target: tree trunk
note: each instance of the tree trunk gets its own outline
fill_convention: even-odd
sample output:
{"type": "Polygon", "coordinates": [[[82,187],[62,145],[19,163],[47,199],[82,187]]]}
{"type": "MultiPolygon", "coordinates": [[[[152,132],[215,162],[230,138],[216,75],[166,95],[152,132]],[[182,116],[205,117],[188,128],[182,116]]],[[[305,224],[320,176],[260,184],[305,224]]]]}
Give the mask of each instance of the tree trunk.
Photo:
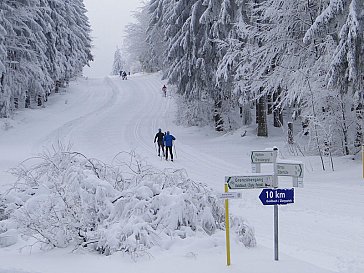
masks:
{"type": "MultiPolygon", "coordinates": [[[[273,113],[273,103],[274,99],[272,99],[272,94],[268,94],[267,97],[267,114],[270,115],[273,113]]],[[[274,98],[274,95],[273,96],[274,98]]]]}
{"type": "Polygon", "coordinates": [[[252,122],[252,116],[251,111],[249,105],[246,105],[244,108],[244,121],[243,119],[244,125],[250,125],[252,122]]]}
{"type": "Polygon", "coordinates": [[[293,124],[292,122],[288,122],[288,144],[294,144],[293,129],[293,124]]]}
{"type": "Polygon", "coordinates": [[[30,95],[28,94],[26,94],[25,104],[25,108],[29,108],[30,106],[31,98],[30,100],[30,95]]]}
{"type": "Polygon", "coordinates": [[[14,108],[17,109],[19,108],[19,100],[16,96],[14,99],[14,108]]]}
{"type": "Polygon", "coordinates": [[[266,108],[266,98],[265,96],[261,96],[259,99],[258,106],[258,118],[257,116],[258,122],[258,129],[257,136],[262,136],[267,137],[268,135],[267,121],[266,108]]]}
{"type": "Polygon", "coordinates": [[[41,95],[38,95],[37,98],[37,104],[38,106],[42,106],[43,104],[43,100],[41,95]]]}
{"type": "Polygon", "coordinates": [[[342,124],[343,142],[343,149],[344,155],[349,155],[350,153],[350,151],[348,145],[348,130],[346,118],[345,111],[345,105],[342,98],[341,104],[342,118],[342,124]]]}
{"type": "Polygon", "coordinates": [[[221,99],[217,99],[219,100],[215,101],[214,117],[215,125],[215,130],[218,131],[223,131],[223,119],[221,114],[222,110],[222,101],[221,99]]]}
{"type": "Polygon", "coordinates": [[[363,108],[361,103],[360,102],[356,108],[356,135],[354,143],[354,145],[356,148],[361,146],[363,142],[362,124],[363,120],[363,108]]]}
{"type": "Polygon", "coordinates": [[[273,99],[274,105],[273,109],[274,121],[274,127],[282,127],[283,123],[283,119],[282,108],[280,105],[281,97],[281,87],[278,87],[277,91],[273,93],[273,99]]]}
{"type": "Polygon", "coordinates": [[[245,106],[240,106],[240,116],[243,122],[243,125],[250,125],[252,123],[252,119],[251,110],[249,105],[243,105],[245,106]]]}

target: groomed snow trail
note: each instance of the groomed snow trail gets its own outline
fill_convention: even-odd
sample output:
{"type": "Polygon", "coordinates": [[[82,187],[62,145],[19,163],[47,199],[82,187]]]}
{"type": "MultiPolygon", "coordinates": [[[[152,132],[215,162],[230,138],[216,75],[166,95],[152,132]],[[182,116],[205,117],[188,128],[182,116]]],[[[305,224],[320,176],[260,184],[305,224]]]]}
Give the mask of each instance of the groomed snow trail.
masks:
{"type": "MultiPolygon", "coordinates": [[[[134,150],[151,164],[161,168],[185,168],[192,179],[206,183],[219,193],[223,190],[224,175],[241,175],[250,171],[249,150],[284,145],[281,139],[257,140],[254,136],[241,138],[239,134],[219,136],[207,129],[185,128],[174,125],[176,106],[173,97],[163,98],[161,88],[163,84],[158,74],[151,75],[135,75],[124,81],[119,77],[108,77],[104,79],[82,79],[72,85],[70,93],[61,94],[57,101],[51,101],[48,108],[19,113],[17,117],[19,124],[0,134],[0,149],[10,156],[0,158],[0,167],[3,171],[46,147],[50,147],[60,141],[64,144],[72,144],[74,150],[81,152],[88,156],[110,162],[118,152],[134,150]],[[176,138],[176,162],[161,160],[157,155],[153,139],[159,127],[164,131],[169,130],[176,138]]],[[[324,273],[326,268],[335,272],[352,273],[364,272],[364,217],[362,211],[364,204],[364,189],[360,179],[360,166],[348,160],[339,160],[336,173],[322,173],[315,164],[319,161],[314,158],[303,158],[310,167],[305,170],[305,188],[296,190],[295,204],[280,207],[280,250],[285,261],[290,260],[289,256],[319,267],[324,273]]],[[[264,246],[264,253],[272,250],[272,208],[262,206],[258,198],[260,190],[243,191],[243,199],[239,201],[231,201],[232,213],[244,216],[255,228],[258,242],[258,249],[264,246]]],[[[287,180],[281,185],[292,187],[287,180]]],[[[10,179],[2,172],[0,178],[10,179]]],[[[294,272],[281,270],[272,272],[294,272]]],[[[236,260],[238,255],[233,253],[236,260]]]]}

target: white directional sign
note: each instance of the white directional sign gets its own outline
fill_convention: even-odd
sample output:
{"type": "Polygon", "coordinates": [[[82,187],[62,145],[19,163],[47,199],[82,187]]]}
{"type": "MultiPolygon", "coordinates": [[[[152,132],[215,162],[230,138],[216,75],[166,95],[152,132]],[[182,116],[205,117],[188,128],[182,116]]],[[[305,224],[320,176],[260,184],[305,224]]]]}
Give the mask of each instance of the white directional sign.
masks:
{"type": "Polygon", "coordinates": [[[251,163],[273,163],[273,151],[271,150],[264,151],[264,150],[262,151],[252,151],[251,154],[251,163]]]}
{"type": "Polygon", "coordinates": [[[242,198],[242,196],[241,192],[225,192],[227,193],[222,193],[218,194],[218,198],[225,199],[238,199],[242,198]]]}
{"type": "Polygon", "coordinates": [[[277,175],[280,176],[287,176],[298,177],[302,178],[303,176],[303,164],[301,163],[281,163],[277,162],[277,175]]]}
{"type": "Polygon", "coordinates": [[[273,187],[273,175],[266,174],[258,174],[260,175],[240,176],[227,176],[225,177],[225,181],[228,185],[230,189],[247,189],[260,188],[264,188],[273,187]]]}

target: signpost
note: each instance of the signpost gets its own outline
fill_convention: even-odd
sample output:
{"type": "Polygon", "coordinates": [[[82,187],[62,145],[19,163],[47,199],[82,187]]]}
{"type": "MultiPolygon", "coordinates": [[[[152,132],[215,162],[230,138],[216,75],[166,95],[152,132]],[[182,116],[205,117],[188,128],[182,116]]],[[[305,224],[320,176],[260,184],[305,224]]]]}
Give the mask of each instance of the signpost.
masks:
{"type": "Polygon", "coordinates": [[[242,198],[242,194],[239,192],[224,192],[226,193],[222,193],[218,194],[218,198],[223,199],[240,199],[242,198]]]}
{"type": "Polygon", "coordinates": [[[252,151],[251,154],[251,162],[254,163],[273,163],[273,150],[264,150],[262,151],[252,151]]]}
{"type": "Polygon", "coordinates": [[[280,176],[285,176],[298,177],[302,178],[303,176],[303,164],[301,163],[278,163],[277,161],[277,175],[280,176]]]}
{"type": "Polygon", "coordinates": [[[271,150],[264,150],[260,151],[252,151],[251,154],[252,172],[255,173],[260,173],[261,171],[261,164],[264,163],[273,163],[273,151],[271,150]]]}
{"type": "Polygon", "coordinates": [[[228,185],[230,189],[247,189],[262,188],[273,187],[273,175],[269,174],[265,174],[253,175],[254,174],[247,176],[227,176],[225,177],[225,181],[228,185]]]}
{"type": "Polygon", "coordinates": [[[277,175],[280,176],[288,176],[292,177],[293,185],[293,187],[302,187],[303,189],[303,173],[304,167],[302,163],[300,162],[277,162],[277,175]]]}
{"type": "MultiPolygon", "coordinates": [[[[289,161],[285,162],[277,162],[276,165],[277,165],[276,174],[278,176],[288,176],[292,177],[293,187],[303,187],[303,181],[304,167],[301,162],[292,162],[289,161]]],[[[251,156],[252,172],[255,173],[261,173],[261,164],[266,163],[274,163],[274,150],[268,150],[254,151],[251,152],[251,156]]],[[[364,162],[363,164],[363,178],[364,176],[364,162]]]]}
{"type": "Polygon", "coordinates": [[[230,247],[229,214],[229,210],[228,199],[234,199],[241,198],[241,194],[234,192],[228,192],[228,189],[247,189],[262,188],[273,187],[274,180],[273,175],[269,174],[252,174],[248,176],[225,176],[225,193],[220,194],[219,197],[225,199],[225,214],[226,236],[227,263],[228,267],[231,263],[230,258],[230,247]]]}
{"type": "MultiPolygon", "coordinates": [[[[234,199],[241,198],[241,194],[234,192],[228,192],[228,189],[249,189],[264,188],[260,194],[259,197],[263,205],[274,205],[274,258],[277,262],[279,258],[278,251],[278,205],[284,205],[294,203],[294,189],[278,189],[278,176],[288,176],[293,178],[293,187],[303,187],[303,181],[304,167],[301,162],[287,161],[277,162],[278,148],[275,147],[271,149],[251,152],[252,174],[240,176],[225,176],[225,193],[220,193],[219,198],[225,199],[225,213],[227,261],[227,265],[230,265],[230,248],[228,199],[234,199]],[[271,162],[273,165],[273,173],[265,174],[260,173],[261,171],[261,164],[266,164],[271,162]]],[[[364,176],[364,144],[363,146],[363,178],[364,176]]]]}
{"type": "MultiPolygon", "coordinates": [[[[274,206],[274,258],[277,262],[279,259],[279,251],[278,247],[279,243],[278,226],[279,226],[278,217],[278,206],[276,203],[274,206]]],[[[278,149],[279,148],[275,147],[273,149],[274,152],[273,157],[273,169],[274,187],[277,188],[278,188],[278,184],[277,167],[277,161],[278,149]]]]}
{"type": "Polygon", "coordinates": [[[259,197],[263,205],[285,205],[290,203],[294,203],[294,190],[293,188],[291,189],[263,189],[259,197]]]}
{"type": "MultiPolygon", "coordinates": [[[[230,232],[229,213],[229,202],[227,198],[223,201],[225,201],[225,222],[226,238],[226,242],[227,260],[227,266],[230,266],[231,262],[230,253],[230,232]]],[[[228,193],[228,184],[225,183],[224,188],[225,193],[228,193]]]]}

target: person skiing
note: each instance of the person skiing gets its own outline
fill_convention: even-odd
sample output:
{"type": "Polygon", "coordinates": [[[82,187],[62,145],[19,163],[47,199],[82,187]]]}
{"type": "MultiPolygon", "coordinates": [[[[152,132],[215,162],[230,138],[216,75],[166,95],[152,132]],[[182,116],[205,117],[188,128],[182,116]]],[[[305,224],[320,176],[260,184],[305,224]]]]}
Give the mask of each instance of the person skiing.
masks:
{"type": "Polygon", "coordinates": [[[166,155],[166,160],[168,160],[168,151],[170,152],[171,160],[172,162],[173,160],[173,150],[172,152],[173,141],[177,139],[172,135],[171,135],[169,131],[167,131],[164,137],[164,144],[166,148],[165,157],[166,155]]]}
{"type": "Polygon", "coordinates": [[[166,97],[167,92],[167,88],[164,84],[162,88],[162,89],[164,97],[166,97]]]}
{"type": "Polygon", "coordinates": [[[123,71],[121,69],[119,73],[120,77],[121,77],[123,73],[123,71]]]}
{"type": "Polygon", "coordinates": [[[125,71],[123,71],[122,78],[123,80],[127,80],[127,75],[125,71]]]}
{"type": "Polygon", "coordinates": [[[162,148],[163,156],[165,156],[164,147],[164,136],[165,136],[161,129],[158,129],[158,133],[156,134],[154,140],[154,142],[155,144],[157,140],[158,146],[158,156],[160,156],[160,151],[162,148]]]}

